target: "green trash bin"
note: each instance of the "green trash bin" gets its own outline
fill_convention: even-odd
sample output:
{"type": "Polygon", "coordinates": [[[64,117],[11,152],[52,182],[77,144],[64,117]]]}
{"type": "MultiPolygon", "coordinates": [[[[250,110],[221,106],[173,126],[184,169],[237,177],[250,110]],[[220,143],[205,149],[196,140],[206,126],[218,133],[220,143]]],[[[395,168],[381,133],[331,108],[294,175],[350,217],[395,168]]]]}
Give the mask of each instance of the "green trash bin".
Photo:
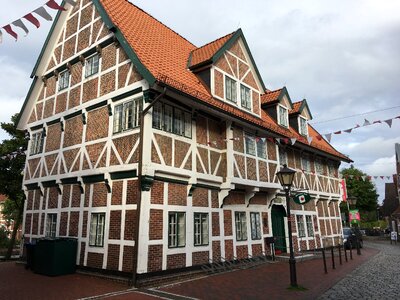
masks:
{"type": "Polygon", "coordinates": [[[58,238],[54,239],[47,239],[39,240],[36,245],[34,255],[34,272],[40,274],[51,276],[57,276],[75,273],[76,267],[77,243],[77,239],[63,238],[58,238]]]}

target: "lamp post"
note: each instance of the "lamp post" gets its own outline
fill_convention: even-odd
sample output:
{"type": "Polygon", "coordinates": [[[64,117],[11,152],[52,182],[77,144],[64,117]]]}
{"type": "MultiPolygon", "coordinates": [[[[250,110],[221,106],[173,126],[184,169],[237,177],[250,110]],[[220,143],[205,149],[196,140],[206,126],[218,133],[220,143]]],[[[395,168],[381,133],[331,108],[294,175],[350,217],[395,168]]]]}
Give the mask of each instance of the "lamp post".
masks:
{"type": "Polygon", "coordinates": [[[292,229],[291,222],[292,224],[290,209],[290,192],[294,177],[296,171],[292,170],[293,169],[288,168],[285,163],[282,168],[276,174],[285,192],[287,209],[288,231],[290,258],[289,256],[290,276],[290,285],[293,287],[297,287],[296,263],[294,256],[292,237],[292,229]]]}

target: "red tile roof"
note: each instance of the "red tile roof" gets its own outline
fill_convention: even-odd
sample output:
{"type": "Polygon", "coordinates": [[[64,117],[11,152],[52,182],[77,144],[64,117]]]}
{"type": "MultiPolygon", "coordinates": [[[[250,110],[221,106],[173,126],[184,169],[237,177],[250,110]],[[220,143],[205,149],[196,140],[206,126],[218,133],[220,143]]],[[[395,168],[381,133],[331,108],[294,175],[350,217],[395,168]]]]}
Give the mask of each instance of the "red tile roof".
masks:
{"type": "MultiPolygon", "coordinates": [[[[287,129],[280,126],[265,112],[261,109],[261,119],[220,100],[213,98],[208,88],[204,86],[194,73],[187,69],[187,63],[191,52],[193,55],[191,63],[204,61],[209,58],[231,37],[232,33],[225,36],[213,42],[198,48],[181,36],[153,17],[136,6],[125,0],[99,0],[113,23],[117,26],[143,65],[158,81],[196,98],[205,104],[221,110],[238,118],[257,125],[280,135],[290,138],[297,138],[302,144],[308,144],[307,140],[291,128],[287,129]]],[[[348,158],[337,151],[324,140],[313,139],[311,146],[348,161],[348,158]]],[[[274,91],[269,91],[260,97],[262,104],[277,100],[282,89],[274,91]]],[[[319,134],[312,128],[309,130],[310,136],[319,134]]]]}
{"type": "Polygon", "coordinates": [[[192,67],[200,64],[204,62],[209,61],[220,48],[233,36],[234,32],[227,35],[207,44],[192,51],[191,56],[190,63],[190,67],[192,67]]]}
{"type": "Polygon", "coordinates": [[[273,102],[278,100],[278,98],[282,90],[282,89],[283,88],[272,91],[268,91],[264,93],[266,94],[261,95],[261,104],[265,104],[273,102]]]}
{"type": "Polygon", "coordinates": [[[303,99],[302,101],[300,101],[293,103],[293,109],[289,111],[289,114],[299,113],[300,108],[303,103],[303,99]]]}

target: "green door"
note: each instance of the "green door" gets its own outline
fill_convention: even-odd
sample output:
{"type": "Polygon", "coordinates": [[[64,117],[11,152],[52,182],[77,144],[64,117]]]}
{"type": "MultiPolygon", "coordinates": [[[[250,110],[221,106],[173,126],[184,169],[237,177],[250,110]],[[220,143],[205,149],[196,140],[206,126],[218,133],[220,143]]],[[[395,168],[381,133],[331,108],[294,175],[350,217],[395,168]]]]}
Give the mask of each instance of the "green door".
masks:
{"type": "Polygon", "coordinates": [[[286,213],[282,205],[273,205],[271,210],[272,226],[273,236],[275,240],[275,249],[277,253],[282,252],[286,252],[286,240],[285,235],[284,218],[286,215],[286,213]]]}

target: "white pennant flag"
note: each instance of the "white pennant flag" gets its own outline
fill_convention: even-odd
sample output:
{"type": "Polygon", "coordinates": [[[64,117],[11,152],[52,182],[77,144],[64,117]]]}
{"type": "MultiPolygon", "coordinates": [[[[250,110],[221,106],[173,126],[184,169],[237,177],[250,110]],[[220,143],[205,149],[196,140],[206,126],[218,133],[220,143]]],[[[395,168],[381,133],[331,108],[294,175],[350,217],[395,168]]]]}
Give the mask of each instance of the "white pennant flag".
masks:
{"type": "Polygon", "coordinates": [[[52,17],[51,16],[46,10],[44,7],[40,7],[33,11],[33,12],[37,14],[43,18],[48,21],[52,21],[52,17]]]}
{"type": "Polygon", "coordinates": [[[391,129],[392,123],[392,119],[387,119],[389,120],[384,120],[384,122],[386,122],[391,129]]]}
{"type": "Polygon", "coordinates": [[[330,143],[331,142],[331,138],[332,134],[330,132],[329,134],[325,134],[325,136],[328,142],[330,143]]]}
{"type": "Polygon", "coordinates": [[[372,124],[366,119],[364,119],[364,123],[363,126],[367,126],[372,124]]]}
{"type": "Polygon", "coordinates": [[[297,139],[295,138],[291,138],[291,144],[294,145],[296,143],[297,139]]]}
{"type": "Polygon", "coordinates": [[[390,180],[390,176],[387,176],[387,179],[390,180]]]}
{"type": "Polygon", "coordinates": [[[11,23],[13,24],[13,25],[21,28],[25,33],[26,36],[29,32],[29,30],[28,29],[20,19],[19,19],[11,23]]]}
{"type": "Polygon", "coordinates": [[[65,2],[70,4],[71,6],[75,6],[76,5],[76,1],[72,0],[64,0],[65,2]]]}
{"type": "Polygon", "coordinates": [[[367,176],[361,176],[362,180],[365,181],[366,177],[367,176]]]}
{"type": "Polygon", "coordinates": [[[265,137],[260,139],[263,141],[261,142],[265,143],[266,142],[266,138],[265,137]]]}
{"type": "Polygon", "coordinates": [[[308,144],[312,144],[311,143],[313,139],[313,137],[307,137],[308,144]]]}

